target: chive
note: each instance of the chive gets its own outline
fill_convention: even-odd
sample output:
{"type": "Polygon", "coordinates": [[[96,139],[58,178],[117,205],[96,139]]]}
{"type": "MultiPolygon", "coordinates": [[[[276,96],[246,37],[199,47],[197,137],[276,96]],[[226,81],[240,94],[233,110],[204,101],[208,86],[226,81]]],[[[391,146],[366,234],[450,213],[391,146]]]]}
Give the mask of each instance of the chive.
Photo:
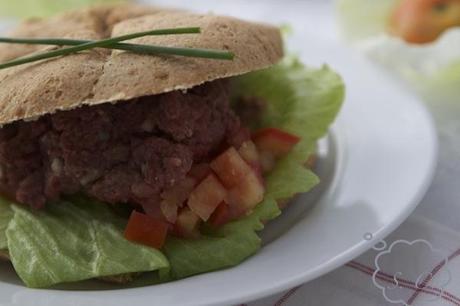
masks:
{"type": "MultiPolygon", "coordinates": [[[[123,43],[115,43],[110,45],[101,47],[103,48],[120,50],[129,51],[134,53],[149,54],[153,55],[164,54],[204,58],[228,60],[232,60],[234,57],[233,53],[226,51],[207,49],[189,48],[167,47],[152,45],[146,45],[123,43]]],[[[44,38],[35,39],[31,38],[6,38],[0,37],[0,43],[27,44],[49,45],[66,46],[76,46],[90,43],[93,41],[85,40],[66,39],[44,38]]]]}
{"type": "MultiPolygon", "coordinates": [[[[107,47],[115,43],[145,36],[154,35],[190,34],[195,33],[200,33],[200,28],[194,27],[189,28],[164,29],[141,32],[95,41],[90,41],[67,48],[46,52],[28,57],[24,57],[1,64],[0,65],[0,69],[3,69],[37,61],[71,54],[90,49],[107,47]]],[[[185,55],[197,57],[205,57],[209,58],[222,56],[222,51],[218,51],[202,49],[173,48],[156,46],[149,46],[152,47],[156,47],[156,54],[167,52],[170,54],[185,55]]],[[[148,52],[145,49],[142,53],[148,52]]]]}

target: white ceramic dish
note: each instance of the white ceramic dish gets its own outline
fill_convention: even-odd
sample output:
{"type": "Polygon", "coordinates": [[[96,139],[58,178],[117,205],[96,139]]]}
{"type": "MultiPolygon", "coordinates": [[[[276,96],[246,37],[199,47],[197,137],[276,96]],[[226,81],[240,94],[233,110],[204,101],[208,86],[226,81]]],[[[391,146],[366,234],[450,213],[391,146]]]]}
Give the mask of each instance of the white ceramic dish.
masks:
{"type": "Polygon", "coordinates": [[[396,228],[413,210],[423,195],[430,182],[436,161],[437,144],[432,122],[424,108],[396,84],[390,81],[384,73],[338,45],[329,45],[314,38],[293,39],[298,42],[309,41],[309,49],[301,54],[305,62],[315,65],[327,62],[342,74],[347,84],[347,98],[343,109],[328,137],[321,142],[318,171],[324,182],[312,193],[298,197],[278,220],[271,223],[262,234],[265,244],[259,253],[235,268],[202,275],[171,283],[141,288],[114,290],[87,290],[83,291],[59,290],[35,290],[24,288],[7,264],[0,265],[0,306],[52,305],[117,306],[134,305],[138,306],[171,305],[177,306],[196,305],[230,305],[255,299],[275,293],[313,279],[338,267],[370,248],[373,244],[396,228]],[[371,242],[362,238],[368,232],[374,237],[371,242]]]}

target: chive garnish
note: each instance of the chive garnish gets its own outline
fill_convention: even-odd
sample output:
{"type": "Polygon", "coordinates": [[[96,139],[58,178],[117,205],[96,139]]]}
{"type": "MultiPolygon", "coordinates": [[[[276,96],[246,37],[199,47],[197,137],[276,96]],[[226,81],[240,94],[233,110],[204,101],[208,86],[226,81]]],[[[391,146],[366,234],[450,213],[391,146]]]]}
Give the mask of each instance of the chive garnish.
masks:
{"type": "Polygon", "coordinates": [[[0,64],[0,69],[3,69],[24,64],[42,60],[71,54],[95,48],[104,48],[124,50],[137,53],[146,54],[155,54],[153,55],[163,54],[185,56],[215,59],[231,60],[235,56],[230,52],[218,50],[190,48],[167,47],[152,45],[145,45],[121,43],[119,42],[141,37],[155,35],[193,34],[201,33],[201,29],[197,27],[184,28],[162,29],[135,33],[111,38],[93,41],[87,40],[59,39],[51,39],[13,38],[0,38],[0,42],[10,43],[33,44],[40,44],[66,46],[73,46],[70,47],[37,54],[32,56],[19,58],[2,64],[0,64]]]}
{"type": "MultiPolygon", "coordinates": [[[[233,53],[226,51],[208,49],[190,48],[168,47],[153,45],[146,45],[126,43],[116,43],[98,48],[102,48],[129,51],[135,53],[147,54],[154,55],[163,54],[184,56],[216,59],[231,60],[235,57],[233,53]]],[[[70,46],[75,46],[89,43],[94,41],[88,40],[64,39],[48,38],[30,39],[32,38],[8,38],[0,37],[0,43],[24,44],[41,45],[70,46]]]]}

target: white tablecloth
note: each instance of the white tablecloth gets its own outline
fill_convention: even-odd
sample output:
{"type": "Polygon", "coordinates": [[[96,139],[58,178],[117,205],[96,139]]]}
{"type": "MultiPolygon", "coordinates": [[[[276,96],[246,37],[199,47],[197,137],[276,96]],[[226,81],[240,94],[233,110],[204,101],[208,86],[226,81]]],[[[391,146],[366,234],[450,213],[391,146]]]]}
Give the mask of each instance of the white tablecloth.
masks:
{"type": "Polygon", "coordinates": [[[460,272],[460,235],[448,227],[424,217],[419,217],[417,213],[411,217],[397,230],[385,240],[388,246],[394,243],[392,251],[384,254],[380,251],[372,250],[333,272],[306,284],[275,296],[242,305],[255,306],[274,305],[278,306],[317,305],[350,305],[359,306],[404,305],[435,306],[460,305],[460,282],[458,276],[460,272]],[[376,264],[376,258],[379,254],[383,254],[378,259],[378,271],[376,264]],[[417,240],[413,245],[406,244],[417,240]]]}

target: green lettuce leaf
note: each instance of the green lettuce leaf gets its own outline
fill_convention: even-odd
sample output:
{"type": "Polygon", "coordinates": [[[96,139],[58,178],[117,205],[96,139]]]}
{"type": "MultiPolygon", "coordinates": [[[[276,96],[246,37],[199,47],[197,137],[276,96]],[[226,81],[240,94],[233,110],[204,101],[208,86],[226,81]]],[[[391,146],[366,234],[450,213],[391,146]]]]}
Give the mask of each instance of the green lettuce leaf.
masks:
{"type": "Polygon", "coordinates": [[[167,280],[178,279],[197,274],[221,269],[237,265],[258,251],[261,245],[261,240],[255,232],[262,230],[264,226],[261,220],[270,220],[276,217],[281,213],[276,202],[272,197],[266,197],[262,203],[261,202],[251,215],[242,219],[230,223],[224,226],[216,232],[208,235],[197,240],[192,240],[173,238],[168,239],[163,251],[164,251],[171,264],[169,271],[163,269],[162,279],[167,280]]]}
{"type": "Polygon", "coordinates": [[[339,76],[326,66],[319,69],[314,69],[304,66],[296,57],[288,57],[280,64],[269,69],[251,73],[237,78],[238,95],[253,95],[263,97],[268,103],[269,107],[261,122],[259,127],[276,127],[299,136],[302,140],[287,156],[278,162],[275,168],[267,178],[267,195],[277,200],[289,198],[298,193],[306,192],[319,182],[318,178],[309,170],[302,166],[307,157],[314,152],[317,140],[326,134],[329,127],[337,114],[343,100],[345,91],[344,84],[339,76]]]}
{"type": "Polygon", "coordinates": [[[125,239],[122,234],[123,225],[127,222],[114,214],[106,205],[85,201],[72,203],[64,201],[48,205],[46,211],[35,212],[13,205],[14,216],[8,225],[6,232],[11,260],[17,273],[28,287],[48,287],[55,284],[66,282],[71,282],[93,278],[134,272],[153,271],[168,267],[168,262],[162,253],[157,250],[133,243],[125,239]]]}
{"type": "Polygon", "coordinates": [[[0,15],[10,17],[44,17],[63,11],[96,4],[104,4],[125,2],[122,0],[17,0],[13,1],[9,0],[0,0],[0,15]]]}
{"type": "Polygon", "coordinates": [[[339,76],[326,66],[319,69],[315,69],[304,66],[296,57],[287,57],[279,64],[268,69],[254,72],[236,78],[235,95],[250,95],[264,98],[268,103],[268,108],[257,127],[277,127],[299,136],[305,141],[313,145],[321,137],[326,134],[328,128],[334,119],[339,109],[343,99],[344,91],[343,83],[339,76]]]}
{"type": "Polygon", "coordinates": [[[167,242],[164,251],[170,262],[170,274],[163,275],[164,279],[175,279],[236,265],[259,250],[261,246],[261,241],[256,232],[264,228],[263,223],[276,217],[281,213],[276,201],[290,198],[299,193],[308,191],[317,184],[319,180],[314,173],[304,167],[304,162],[313,151],[317,140],[325,135],[329,126],[337,115],[344,97],[344,86],[340,77],[325,66],[320,69],[307,68],[297,59],[292,57],[286,59],[280,64],[265,70],[250,73],[235,79],[236,96],[243,95],[262,97],[268,102],[268,107],[257,127],[278,127],[301,137],[302,141],[294,150],[279,162],[267,178],[267,191],[264,201],[258,205],[252,214],[242,219],[228,224],[213,235],[197,240],[171,239],[167,242]]]}
{"type": "Polygon", "coordinates": [[[35,213],[16,206],[11,210],[8,205],[0,206],[0,212],[4,212],[6,222],[11,217],[7,230],[7,242],[16,271],[29,287],[44,287],[63,282],[68,282],[103,276],[143,271],[160,271],[161,281],[167,281],[237,265],[261,248],[261,240],[256,233],[264,228],[264,223],[280,215],[277,201],[290,198],[299,193],[308,191],[318,183],[318,178],[309,170],[304,167],[304,162],[314,151],[317,140],[325,134],[340,108],[344,95],[344,86],[340,77],[326,66],[319,69],[306,68],[295,58],[287,58],[280,64],[268,69],[252,73],[236,78],[234,87],[238,89],[237,95],[247,95],[263,97],[269,104],[258,127],[278,127],[300,136],[302,140],[293,151],[281,160],[267,178],[267,193],[262,203],[248,216],[230,223],[217,230],[206,229],[206,235],[196,241],[169,237],[163,250],[166,258],[158,251],[131,243],[122,237],[121,231],[126,221],[115,216],[106,206],[78,198],[50,205],[47,210],[35,213]]]}
{"type": "Polygon", "coordinates": [[[338,5],[338,18],[344,35],[356,48],[381,64],[410,84],[417,92],[430,100],[457,102],[460,95],[460,75],[459,71],[460,63],[460,27],[455,27],[447,31],[434,42],[422,45],[410,44],[399,38],[387,34],[387,25],[392,10],[399,0],[381,0],[377,1],[359,0],[339,0],[338,5]]]}

